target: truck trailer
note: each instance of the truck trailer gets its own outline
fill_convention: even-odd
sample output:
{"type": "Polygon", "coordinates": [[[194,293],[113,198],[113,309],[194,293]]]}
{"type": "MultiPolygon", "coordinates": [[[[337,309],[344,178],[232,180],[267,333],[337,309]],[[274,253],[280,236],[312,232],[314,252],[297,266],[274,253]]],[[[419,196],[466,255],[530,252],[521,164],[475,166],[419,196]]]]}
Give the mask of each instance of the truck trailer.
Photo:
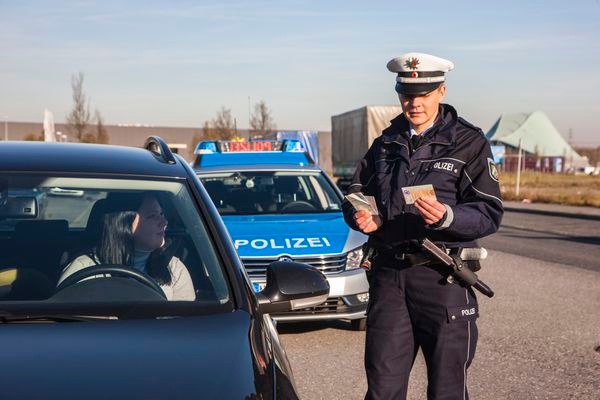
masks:
{"type": "Polygon", "coordinates": [[[338,186],[344,192],[350,183],[358,162],[365,154],[375,138],[381,135],[382,131],[390,125],[390,121],[402,112],[401,107],[397,106],[366,106],[331,117],[332,129],[332,148],[333,174],[338,186]]]}

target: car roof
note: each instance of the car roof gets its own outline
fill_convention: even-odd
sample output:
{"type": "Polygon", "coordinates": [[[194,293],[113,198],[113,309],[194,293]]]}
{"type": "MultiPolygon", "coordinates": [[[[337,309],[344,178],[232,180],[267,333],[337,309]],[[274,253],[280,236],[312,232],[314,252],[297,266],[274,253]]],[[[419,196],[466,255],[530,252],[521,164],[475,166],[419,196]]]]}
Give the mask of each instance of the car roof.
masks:
{"type": "MultiPolygon", "coordinates": [[[[109,145],[49,142],[30,142],[9,141],[0,143],[0,169],[4,172],[21,172],[25,171],[38,172],[90,173],[103,174],[138,175],[177,177],[187,176],[186,170],[182,164],[181,159],[176,157],[169,159],[146,149],[142,148],[109,145]]],[[[172,155],[169,150],[168,155],[172,155]]]]}

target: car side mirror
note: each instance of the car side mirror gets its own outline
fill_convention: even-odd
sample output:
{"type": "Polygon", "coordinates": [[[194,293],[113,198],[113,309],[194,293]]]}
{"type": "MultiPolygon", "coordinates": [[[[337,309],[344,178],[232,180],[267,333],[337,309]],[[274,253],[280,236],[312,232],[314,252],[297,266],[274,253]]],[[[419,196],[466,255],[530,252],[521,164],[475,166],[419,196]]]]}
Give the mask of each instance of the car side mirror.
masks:
{"type": "Polygon", "coordinates": [[[265,314],[270,313],[283,312],[315,306],[321,304],[326,301],[329,295],[329,284],[325,276],[318,270],[306,264],[294,262],[274,261],[267,267],[266,276],[266,286],[257,296],[260,311],[265,314]]]}

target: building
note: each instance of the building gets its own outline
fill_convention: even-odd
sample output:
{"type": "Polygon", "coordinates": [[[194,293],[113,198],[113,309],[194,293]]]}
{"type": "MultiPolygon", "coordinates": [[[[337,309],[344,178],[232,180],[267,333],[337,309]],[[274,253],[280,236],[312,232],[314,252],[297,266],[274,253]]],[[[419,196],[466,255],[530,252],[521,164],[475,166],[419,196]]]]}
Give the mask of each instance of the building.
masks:
{"type": "MultiPolygon", "coordinates": [[[[161,127],[138,124],[128,124],[126,125],[103,125],[109,135],[109,144],[136,147],[142,147],[147,137],[152,136],[159,136],[164,139],[174,152],[180,153],[187,161],[193,161],[194,157],[193,152],[198,141],[203,139],[203,128],[181,127],[161,127]]],[[[0,139],[9,140],[23,140],[35,138],[43,141],[43,123],[3,121],[4,126],[0,126],[0,139]]],[[[319,163],[326,172],[331,173],[331,132],[321,131],[317,133],[319,138],[319,163]]],[[[68,125],[63,123],[56,123],[54,126],[57,133],[57,140],[76,142],[74,135],[70,130],[68,125]]],[[[254,132],[246,129],[236,129],[236,136],[244,138],[254,136],[254,132]]],[[[90,132],[95,132],[96,124],[90,124],[90,132]]]]}
{"type": "Polygon", "coordinates": [[[506,171],[516,171],[518,163],[518,148],[522,149],[523,155],[521,161],[522,169],[534,170],[542,172],[558,172],[573,171],[588,164],[586,158],[579,155],[565,140],[554,126],[548,117],[542,111],[536,111],[532,113],[502,114],[500,117],[485,135],[492,145],[496,161],[501,168],[506,171]]]}

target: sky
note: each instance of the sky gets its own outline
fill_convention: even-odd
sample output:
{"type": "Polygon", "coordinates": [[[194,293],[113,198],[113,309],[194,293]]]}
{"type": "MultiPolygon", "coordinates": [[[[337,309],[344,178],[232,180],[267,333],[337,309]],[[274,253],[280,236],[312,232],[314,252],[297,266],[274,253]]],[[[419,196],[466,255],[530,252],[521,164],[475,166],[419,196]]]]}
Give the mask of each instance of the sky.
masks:
{"type": "Polygon", "coordinates": [[[45,108],[53,112],[56,122],[63,122],[72,107],[71,78],[80,71],[84,76],[84,92],[88,96],[92,112],[97,109],[107,124],[137,123],[158,126],[200,127],[214,118],[222,107],[230,108],[239,129],[249,127],[249,109],[264,99],[278,129],[331,130],[331,116],[368,105],[398,104],[394,75],[386,70],[388,60],[414,50],[453,60],[456,69],[447,74],[446,102],[452,104],[465,119],[487,131],[502,113],[545,112],[564,138],[579,146],[600,146],[600,0],[544,1],[378,1],[304,1],[288,0],[266,1],[18,1],[0,0],[0,120],[42,122],[45,108]]]}

